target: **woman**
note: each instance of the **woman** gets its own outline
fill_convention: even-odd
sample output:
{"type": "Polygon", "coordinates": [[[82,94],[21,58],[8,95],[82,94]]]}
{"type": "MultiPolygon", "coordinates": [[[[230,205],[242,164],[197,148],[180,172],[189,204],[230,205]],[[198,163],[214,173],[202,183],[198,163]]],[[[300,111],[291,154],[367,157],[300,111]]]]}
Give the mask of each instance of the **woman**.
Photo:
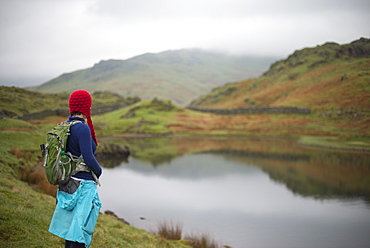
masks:
{"type": "Polygon", "coordinates": [[[90,247],[95,226],[101,206],[94,174],[99,178],[102,173],[102,169],[94,156],[95,151],[98,143],[96,137],[90,113],[92,102],[91,96],[87,91],[81,90],[77,90],[70,95],[69,102],[70,116],[67,121],[79,121],[71,126],[69,139],[68,137],[66,150],[76,156],[82,156],[86,165],[91,171],[82,171],[77,173],[65,184],[59,185],[57,193],[57,204],[49,229],[50,232],[66,240],[65,247],[69,248],[90,247]],[[87,118],[87,125],[84,123],[87,118]]]}

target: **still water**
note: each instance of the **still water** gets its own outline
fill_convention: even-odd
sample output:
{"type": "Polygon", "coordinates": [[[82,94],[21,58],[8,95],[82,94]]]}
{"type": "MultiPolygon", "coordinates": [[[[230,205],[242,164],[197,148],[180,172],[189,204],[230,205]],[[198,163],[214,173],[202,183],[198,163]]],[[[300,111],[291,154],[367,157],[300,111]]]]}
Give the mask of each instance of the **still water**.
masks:
{"type": "Polygon", "coordinates": [[[121,141],[130,146],[134,154],[127,161],[105,168],[101,180],[102,186],[99,190],[104,210],[111,210],[134,226],[149,231],[155,231],[159,222],[164,221],[182,224],[183,234],[204,233],[215,239],[219,243],[236,248],[259,247],[311,247],[339,248],[344,247],[370,247],[370,178],[369,155],[361,153],[352,154],[315,150],[300,146],[296,140],[225,138],[199,138],[164,138],[128,139],[121,141]]]}

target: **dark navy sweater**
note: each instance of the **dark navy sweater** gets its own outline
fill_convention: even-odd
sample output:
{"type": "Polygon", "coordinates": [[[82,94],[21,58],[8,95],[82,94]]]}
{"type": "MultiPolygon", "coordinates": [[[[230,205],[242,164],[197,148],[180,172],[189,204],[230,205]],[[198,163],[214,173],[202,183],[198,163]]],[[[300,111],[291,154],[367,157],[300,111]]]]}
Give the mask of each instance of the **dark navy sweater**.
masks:
{"type": "MultiPolygon", "coordinates": [[[[102,173],[102,169],[95,157],[94,154],[96,150],[96,143],[92,140],[89,126],[85,124],[84,118],[74,117],[69,117],[69,121],[78,120],[84,123],[77,123],[71,126],[70,133],[71,133],[67,141],[66,151],[76,156],[81,156],[82,154],[85,163],[96,175],[99,178],[102,173]]],[[[79,172],[72,176],[79,179],[90,180],[94,180],[91,172],[79,172]]]]}

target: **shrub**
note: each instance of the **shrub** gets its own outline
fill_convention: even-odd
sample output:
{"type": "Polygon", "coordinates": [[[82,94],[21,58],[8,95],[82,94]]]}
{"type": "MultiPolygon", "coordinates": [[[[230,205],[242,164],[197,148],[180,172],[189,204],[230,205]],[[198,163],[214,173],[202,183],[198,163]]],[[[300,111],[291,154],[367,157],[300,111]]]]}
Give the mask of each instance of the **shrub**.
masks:
{"type": "Polygon", "coordinates": [[[10,153],[15,156],[19,159],[21,159],[23,157],[22,152],[19,148],[13,147],[10,149],[10,153]]]}
{"type": "Polygon", "coordinates": [[[193,234],[189,236],[186,236],[185,238],[193,248],[218,248],[227,247],[229,246],[224,246],[219,244],[212,238],[208,235],[204,234],[193,234]]]}
{"type": "Polygon", "coordinates": [[[37,190],[54,197],[56,196],[57,186],[53,185],[50,184],[47,179],[44,170],[43,166],[39,165],[35,165],[32,169],[24,169],[22,173],[21,174],[21,180],[26,182],[35,190],[37,190]]]}
{"type": "Polygon", "coordinates": [[[156,233],[153,233],[156,235],[162,238],[170,240],[180,240],[182,236],[182,225],[181,225],[178,223],[175,224],[171,222],[169,223],[165,221],[163,221],[158,224],[158,229],[156,233]]]}

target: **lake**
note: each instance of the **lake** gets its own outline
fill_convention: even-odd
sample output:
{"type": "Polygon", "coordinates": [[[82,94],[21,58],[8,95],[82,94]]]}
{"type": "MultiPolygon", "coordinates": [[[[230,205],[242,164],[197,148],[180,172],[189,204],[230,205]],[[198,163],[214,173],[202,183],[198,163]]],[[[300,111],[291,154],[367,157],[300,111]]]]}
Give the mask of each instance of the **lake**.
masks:
{"type": "Polygon", "coordinates": [[[294,138],[210,137],[164,137],[160,138],[122,138],[113,142],[130,146],[133,155],[126,161],[100,161],[105,166],[101,179],[100,196],[103,203],[102,211],[111,210],[134,226],[149,231],[156,231],[159,222],[165,221],[182,225],[184,235],[195,233],[204,233],[215,239],[219,244],[228,245],[235,248],[260,247],[266,248],[271,247],[323,247],[327,248],[354,247],[370,247],[370,154],[315,149],[301,145],[294,138]]]}

